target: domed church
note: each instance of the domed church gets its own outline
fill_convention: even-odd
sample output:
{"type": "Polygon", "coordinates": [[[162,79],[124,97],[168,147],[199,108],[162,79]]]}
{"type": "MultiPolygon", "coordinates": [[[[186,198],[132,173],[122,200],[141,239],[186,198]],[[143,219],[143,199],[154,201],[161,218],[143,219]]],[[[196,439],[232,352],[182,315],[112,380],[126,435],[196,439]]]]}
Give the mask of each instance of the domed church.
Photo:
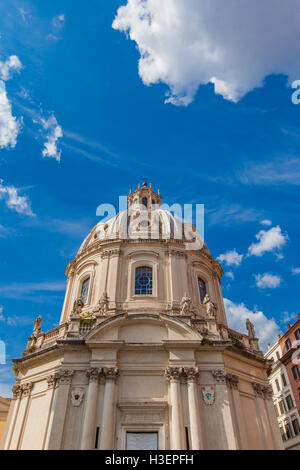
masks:
{"type": "Polygon", "coordinates": [[[8,450],[22,449],[145,450],[283,449],[266,374],[269,364],[260,351],[253,324],[247,321],[248,335],[234,331],[228,327],[221,289],[222,267],[214,259],[194,226],[186,224],[161,207],[161,194],[145,183],[128,196],[128,209],[109,220],[96,225],[82,244],[74,260],[66,268],[67,286],[59,327],[47,332],[42,331],[42,317],[37,318],[22,357],[13,361],[17,378],[1,448],[8,450]],[[183,236],[174,236],[179,231],[183,236]]]}

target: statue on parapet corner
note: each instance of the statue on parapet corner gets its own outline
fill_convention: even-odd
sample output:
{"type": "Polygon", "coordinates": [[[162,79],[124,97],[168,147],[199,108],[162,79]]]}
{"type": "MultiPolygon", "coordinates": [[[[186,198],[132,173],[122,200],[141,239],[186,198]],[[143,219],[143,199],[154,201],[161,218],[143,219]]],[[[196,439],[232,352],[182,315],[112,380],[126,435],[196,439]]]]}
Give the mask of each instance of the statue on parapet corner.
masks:
{"type": "Polygon", "coordinates": [[[32,323],[34,323],[34,327],[33,331],[32,336],[36,338],[41,332],[42,331],[41,327],[42,321],[42,317],[40,314],[37,319],[32,323]]]}
{"type": "Polygon", "coordinates": [[[216,317],[216,313],[217,307],[215,303],[211,301],[210,297],[207,293],[204,298],[203,303],[206,307],[207,315],[208,318],[214,318],[216,317]]]}
{"type": "Polygon", "coordinates": [[[246,327],[248,331],[248,334],[250,339],[254,339],[256,338],[256,334],[253,323],[248,319],[246,321],[246,327]]]}
{"type": "Polygon", "coordinates": [[[79,316],[81,313],[83,306],[84,308],[84,303],[82,298],[81,297],[77,299],[74,302],[73,308],[72,312],[73,316],[79,316]]]}
{"type": "Polygon", "coordinates": [[[186,292],[182,299],[180,305],[181,311],[181,315],[185,315],[189,314],[189,313],[191,309],[191,298],[187,296],[186,292]]]}

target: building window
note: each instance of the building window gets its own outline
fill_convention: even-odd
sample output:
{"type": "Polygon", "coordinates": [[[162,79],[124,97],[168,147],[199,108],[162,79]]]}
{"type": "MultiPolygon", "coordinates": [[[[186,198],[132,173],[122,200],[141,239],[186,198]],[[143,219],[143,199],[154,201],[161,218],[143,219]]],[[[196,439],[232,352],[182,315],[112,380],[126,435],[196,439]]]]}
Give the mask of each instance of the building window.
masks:
{"type": "Polygon", "coordinates": [[[296,365],[292,367],[292,370],[291,368],[294,378],[295,379],[296,379],[300,378],[300,374],[299,370],[298,365],[296,365]]]}
{"type": "Polygon", "coordinates": [[[88,299],[88,295],[90,282],[90,278],[87,278],[82,284],[81,293],[81,297],[83,301],[84,304],[86,304],[88,299]]]}
{"type": "Polygon", "coordinates": [[[280,391],[280,387],[278,379],[275,380],[277,391],[280,391]]]}
{"type": "Polygon", "coordinates": [[[292,434],[291,426],[290,423],[287,423],[285,427],[286,429],[286,438],[288,439],[292,438],[293,435],[292,434]]]}
{"type": "Polygon", "coordinates": [[[296,340],[300,340],[300,329],[297,329],[295,332],[295,336],[296,340]]]}
{"type": "Polygon", "coordinates": [[[283,442],[284,440],[285,442],[286,438],[284,431],[282,427],[280,427],[280,431],[283,442]]]}
{"type": "Polygon", "coordinates": [[[278,351],[276,351],[277,360],[280,360],[280,356],[278,351]]]}
{"type": "Polygon", "coordinates": [[[199,290],[200,295],[201,303],[203,303],[205,296],[207,292],[206,287],[206,283],[200,278],[198,278],[198,282],[199,290]]]}
{"type": "Polygon", "coordinates": [[[293,401],[291,395],[289,395],[286,397],[286,401],[288,409],[289,410],[291,410],[294,406],[293,401]]]}
{"type": "Polygon", "coordinates": [[[280,410],[280,414],[284,414],[285,412],[285,405],[283,401],[284,400],[280,400],[278,404],[280,410]]]}
{"type": "Polygon", "coordinates": [[[285,341],[285,346],[286,350],[289,350],[291,347],[291,342],[289,338],[285,341]]]}
{"type": "Polygon", "coordinates": [[[140,267],[136,269],[135,276],[135,294],[138,295],[152,295],[153,281],[152,272],[152,268],[150,267],[140,267]]]}
{"type": "Polygon", "coordinates": [[[287,386],[286,378],[284,374],[281,375],[281,376],[283,387],[287,386]]]}
{"type": "Polygon", "coordinates": [[[147,208],[148,206],[148,200],[145,196],[142,200],[142,204],[144,207],[142,208],[147,208]]]}
{"type": "Polygon", "coordinates": [[[292,424],[295,435],[298,435],[300,432],[300,428],[299,424],[298,419],[294,419],[293,421],[292,419],[292,424]]]}

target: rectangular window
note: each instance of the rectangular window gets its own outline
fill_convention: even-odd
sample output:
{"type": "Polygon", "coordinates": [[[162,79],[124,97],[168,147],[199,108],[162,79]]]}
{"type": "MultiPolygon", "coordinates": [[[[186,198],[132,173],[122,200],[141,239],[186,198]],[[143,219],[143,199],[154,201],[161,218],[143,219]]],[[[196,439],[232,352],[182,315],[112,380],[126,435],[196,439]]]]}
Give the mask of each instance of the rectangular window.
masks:
{"type": "Polygon", "coordinates": [[[295,336],[296,340],[300,340],[300,329],[297,329],[295,332],[295,336]]]}
{"type": "Polygon", "coordinates": [[[280,413],[283,414],[285,413],[285,410],[284,405],[282,399],[280,402],[279,400],[278,406],[279,404],[280,413]]]}
{"type": "Polygon", "coordinates": [[[139,267],[136,269],[135,276],[135,295],[152,295],[153,280],[152,277],[152,268],[150,267],[145,266],[143,267],[139,267]]]}
{"type": "Polygon", "coordinates": [[[283,387],[287,386],[286,378],[284,374],[281,375],[281,376],[283,387]]]}
{"type": "Polygon", "coordinates": [[[299,424],[298,419],[294,419],[292,422],[292,424],[295,435],[298,435],[300,432],[300,428],[299,424]]]}
{"type": "Polygon", "coordinates": [[[291,395],[289,395],[286,397],[286,401],[288,409],[289,410],[291,410],[294,406],[293,401],[291,395]]]}
{"type": "Polygon", "coordinates": [[[286,429],[286,435],[287,439],[289,439],[293,437],[290,423],[287,423],[285,427],[286,429]]]}
{"type": "Polygon", "coordinates": [[[285,349],[288,350],[291,348],[291,342],[289,338],[285,341],[285,349]]]}
{"type": "Polygon", "coordinates": [[[292,371],[294,378],[295,379],[296,379],[300,378],[300,374],[299,370],[298,365],[296,365],[292,367],[292,371]]]}
{"type": "Polygon", "coordinates": [[[280,387],[278,379],[275,380],[275,381],[277,389],[277,391],[280,391],[280,387]]]}
{"type": "Polygon", "coordinates": [[[278,351],[276,351],[277,360],[280,360],[280,356],[278,351]]]}

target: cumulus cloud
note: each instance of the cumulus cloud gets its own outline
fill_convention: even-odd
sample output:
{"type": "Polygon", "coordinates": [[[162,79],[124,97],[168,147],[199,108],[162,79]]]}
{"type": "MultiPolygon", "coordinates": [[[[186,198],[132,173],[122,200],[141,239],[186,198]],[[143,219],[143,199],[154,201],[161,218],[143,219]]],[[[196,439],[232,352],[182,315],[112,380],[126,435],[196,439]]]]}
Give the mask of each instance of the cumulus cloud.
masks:
{"type": "Polygon", "coordinates": [[[295,267],[297,268],[292,268],[292,274],[295,275],[300,274],[300,267],[295,267]]]}
{"type": "Polygon", "coordinates": [[[26,196],[19,196],[19,189],[13,186],[5,186],[3,180],[0,179],[0,200],[3,198],[8,208],[15,211],[20,214],[31,216],[35,216],[31,208],[31,203],[26,196]]]}
{"type": "Polygon", "coordinates": [[[1,79],[6,81],[10,79],[13,71],[18,72],[22,69],[22,64],[20,60],[16,55],[12,55],[5,61],[0,61],[0,77],[1,79]]]}
{"type": "Polygon", "coordinates": [[[300,39],[300,20],[298,0],[290,0],[286,2],[279,0],[265,0],[258,2],[247,0],[133,0],[127,0],[127,4],[120,7],[112,25],[114,29],[127,33],[132,41],[136,43],[140,54],[139,65],[139,74],[144,84],[149,85],[161,82],[169,86],[169,95],[165,101],[178,105],[188,105],[193,100],[200,84],[214,83],[215,92],[222,95],[225,99],[237,102],[248,92],[254,88],[262,85],[265,77],[273,73],[282,73],[288,75],[290,82],[300,77],[300,66],[296,44],[300,39]]]}
{"type": "Polygon", "coordinates": [[[217,260],[221,262],[225,262],[227,266],[238,266],[241,264],[243,257],[243,255],[238,253],[235,248],[232,250],[218,256],[217,260]]]}
{"type": "Polygon", "coordinates": [[[260,347],[264,352],[267,348],[268,343],[273,344],[276,340],[276,336],[280,330],[274,319],[269,319],[261,310],[251,310],[246,307],[244,303],[235,303],[228,299],[224,298],[224,301],[229,327],[242,333],[247,333],[246,324],[247,317],[255,325],[256,335],[260,341],[260,347]]]}
{"type": "Polygon", "coordinates": [[[18,120],[12,113],[12,108],[11,103],[8,98],[6,91],[5,83],[0,80],[0,148],[14,148],[17,143],[17,138],[22,126],[22,119],[18,120]]]}
{"type": "Polygon", "coordinates": [[[267,288],[276,288],[280,286],[282,280],[281,280],[280,276],[271,274],[269,273],[265,273],[263,274],[259,274],[255,275],[255,278],[257,287],[264,289],[267,288]]]}
{"type": "MultiPolygon", "coordinates": [[[[282,233],[280,226],[276,226],[267,231],[262,230],[255,236],[259,243],[252,243],[248,249],[248,256],[252,256],[250,255],[261,257],[264,253],[279,250],[287,243],[288,236],[282,233]]],[[[279,259],[283,256],[279,254],[279,259]]]]}
{"type": "Polygon", "coordinates": [[[55,158],[59,163],[61,156],[61,150],[59,150],[57,145],[58,139],[63,136],[62,126],[58,125],[56,118],[53,114],[47,119],[41,118],[40,121],[43,128],[46,132],[46,141],[44,145],[44,148],[42,152],[43,157],[55,158]]]}

